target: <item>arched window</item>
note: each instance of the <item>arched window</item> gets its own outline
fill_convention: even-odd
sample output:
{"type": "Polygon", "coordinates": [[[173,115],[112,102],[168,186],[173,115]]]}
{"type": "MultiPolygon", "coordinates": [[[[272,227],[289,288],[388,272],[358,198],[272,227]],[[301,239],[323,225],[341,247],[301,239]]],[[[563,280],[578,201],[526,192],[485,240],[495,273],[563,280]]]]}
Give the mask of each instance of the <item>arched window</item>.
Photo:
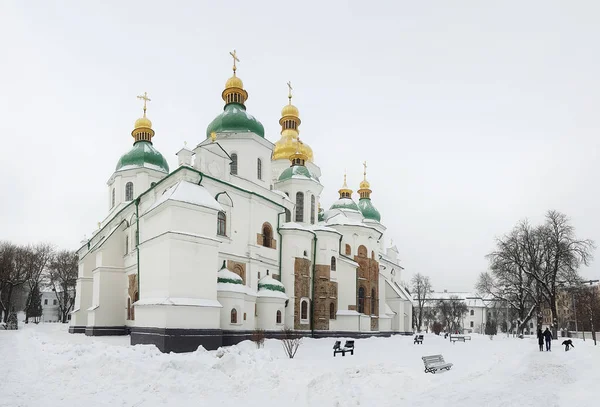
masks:
{"type": "Polygon", "coordinates": [[[271,248],[272,246],[272,238],[273,234],[271,225],[268,223],[264,223],[262,227],[262,246],[271,248]]]}
{"type": "Polygon", "coordinates": [[[308,318],[308,301],[306,300],[302,300],[301,303],[301,320],[307,320],[308,318]]]}
{"type": "Polygon", "coordinates": [[[232,154],[231,154],[230,173],[234,175],[237,175],[238,173],[238,157],[236,153],[232,154]]]}
{"type": "Polygon", "coordinates": [[[358,249],[358,256],[361,257],[367,257],[367,250],[365,246],[364,245],[360,245],[358,249]]]}
{"type": "Polygon", "coordinates": [[[111,208],[114,207],[115,203],[115,189],[113,186],[112,191],[111,204],[111,208]]]}
{"type": "Polygon", "coordinates": [[[470,315],[473,316],[474,316],[474,310],[470,310],[470,315]]]}
{"type": "Polygon", "coordinates": [[[291,222],[291,212],[287,209],[285,209],[285,222],[291,222]]]}
{"type": "Polygon", "coordinates": [[[231,319],[231,324],[236,324],[237,322],[237,311],[234,307],[231,311],[231,316],[230,321],[231,319]]]}
{"type": "Polygon", "coordinates": [[[358,312],[360,313],[364,313],[365,297],[365,291],[364,287],[360,287],[359,290],[358,297],[358,312]]]}
{"type": "Polygon", "coordinates": [[[259,157],[257,160],[257,178],[260,180],[262,180],[262,161],[259,157]]]}
{"type": "Polygon", "coordinates": [[[277,324],[281,324],[282,322],[282,315],[280,310],[277,310],[276,317],[276,322],[277,324]]]}
{"type": "Polygon", "coordinates": [[[310,217],[311,223],[312,224],[316,223],[315,222],[315,196],[313,195],[311,195],[311,209],[310,207],[311,213],[310,217]]]}
{"type": "Polygon", "coordinates": [[[331,258],[331,268],[330,266],[331,271],[336,271],[336,259],[333,255],[331,258]]]}
{"type": "Polygon", "coordinates": [[[133,200],[133,184],[132,182],[128,182],[126,185],[125,192],[126,197],[125,199],[126,201],[130,201],[133,200]]]}
{"type": "Polygon", "coordinates": [[[374,259],[375,259],[375,254],[373,250],[371,253],[371,258],[374,259]]]}
{"type": "Polygon", "coordinates": [[[376,292],[374,288],[373,288],[371,292],[371,314],[374,315],[376,314],[376,292]]]}
{"type": "Polygon", "coordinates": [[[125,254],[128,254],[129,244],[129,237],[127,234],[125,237],[125,254]]]}
{"type": "Polygon", "coordinates": [[[333,302],[331,304],[330,302],[329,314],[329,318],[331,319],[335,319],[335,306],[333,302]]]}
{"type": "Polygon", "coordinates": [[[303,220],[304,194],[301,192],[297,192],[296,195],[296,202],[295,217],[295,221],[298,222],[303,222],[303,220]]]}
{"type": "Polygon", "coordinates": [[[226,236],[226,216],[225,212],[219,211],[221,212],[218,212],[217,234],[221,236],[226,236]]]}

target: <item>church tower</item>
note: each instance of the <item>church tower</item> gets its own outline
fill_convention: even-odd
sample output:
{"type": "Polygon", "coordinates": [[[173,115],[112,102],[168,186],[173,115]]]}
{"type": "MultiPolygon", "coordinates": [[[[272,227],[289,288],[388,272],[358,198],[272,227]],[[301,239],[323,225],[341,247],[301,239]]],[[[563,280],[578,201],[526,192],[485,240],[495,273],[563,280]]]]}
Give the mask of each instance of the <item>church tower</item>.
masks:
{"type": "Polygon", "coordinates": [[[225,175],[222,179],[230,179],[229,175],[242,178],[269,189],[271,184],[270,174],[271,170],[270,158],[272,147],[272,143],[265,139],[264,128],[260,122],[247,112],[246,105],[248,93],[244,88],[243,82],[237,75],[237,62],[240,61],[235,50],[229,53],[233,59],[233,76],[227,80],[221,96],[225,104],[223,110],[208,126],[206,130],[206,138],[195,151],[197,160],[196,167],[202,170],[207,164],[201,160],[210,160],[202,155],[202,147],[212,143],[218,143],[228,154],[230,163],[225,175]]]}
{"type": "Polygon", "coordinates": [[[337,209],[354,211],[360,213],[359,209],[355,202],[353,201],[352,196],[353,191],[348,187],[347,182],[347,177],[344,173],[344,182],[342,186],[338,191],[339,195],[339,199],[335,202],[334,202],[330,208],[330,210],[337,209]]]}
{"type": "Polygon", "coordinates": [[[135,121],[134,128],[130,135],[134,138],[133,147],[119,159],[114,172],[108,182],[109,192],[109,210],[113,210],[122,203],[128,203],[166,176],[169,172],[169,166],[163,155],[153,146],[152,139],[155,133],[152,127],[152,123],[146,114],[147,108],[147,102],[151,100],[146,92],[136,98],[143,100],[143,116],[135,121]]]}
{"type": "MultiPolygon", "coordinates": [[[[298,108],[292,104],[292,89],[291,82],[288,82],[288,104],[282,109],[279,123],[281,126],[281,138],[275,144],[272,156],[272,178],[275,183],[281,174],[287,167],[290,156],[296,152],[297,142],[299,139],[299,127],[301,123],[298,108]]],[[[321,174],[319,167],[314,164],[314,157],[312,148],[308,144],[302,143],[300,147],[300,152],[306,156],[306,160],[305,165],[315,177],[317,181],[321,174]]]]}
{"type": "Polygon", "coordinates": [[[364,176],[363,180],[360,184],[360,188],[358,191],[360,198],[358,204],[360,210],[365,219],[380,222],[381,216],[379,212],[375,207],[372,202],[370,196],[372,192],[370,185],[366,178],[366,170],[367,166],[366,162],[363,163],[364,169],[364,176]]]}

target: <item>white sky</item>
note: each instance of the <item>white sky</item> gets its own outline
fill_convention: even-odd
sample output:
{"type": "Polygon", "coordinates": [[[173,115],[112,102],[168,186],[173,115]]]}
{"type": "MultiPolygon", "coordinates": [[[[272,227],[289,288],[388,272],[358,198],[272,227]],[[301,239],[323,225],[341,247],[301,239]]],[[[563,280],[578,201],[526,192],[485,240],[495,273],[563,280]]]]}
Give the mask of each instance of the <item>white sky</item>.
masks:
{"type": "MultiPolygon", "coordinates": [[[[142,113],[136,95],[147,91],[152,99],[147,112],[156,132],[154,143],[175,169],[177,152],[186,140],[192,146],[204,139],[206,126],[222,109],[221,90],[232,69],[228,52],[235,48],[241,60],[238,71],[249,94],[247,110],[264,124],[269,141],[279,139],[279,112],[287,100],[286,82],[291,79],[302,121],[301,138],[312,147],[326,188],[321,198],[324,209],[335,199],[346,167],[349,183],[356,191],[362,175],[362,161],[367,160],[373,202],[382,213],[382,219],[399,250],[408,277],[417,271],[431,276],[435,290],[471,290],[478,274],[488,266],[483,256],[492,249],[494,236],[506,233],[523,217],[538,222],[549,208],[568,213],[580,237],[600,240],[598,140],[600,99],[600,3],[596,1],[363,1],[273,2],[257,1],[102,1],[0,1],[0,139],[1,169],[0,238],[22,243],[49,240],[64,248],[75,248],[107,213],[107,182],[120,156],[131,148],[133,123],[142,113]]],[[[598,262],[584,275],[598,277],[598,262]]]]}

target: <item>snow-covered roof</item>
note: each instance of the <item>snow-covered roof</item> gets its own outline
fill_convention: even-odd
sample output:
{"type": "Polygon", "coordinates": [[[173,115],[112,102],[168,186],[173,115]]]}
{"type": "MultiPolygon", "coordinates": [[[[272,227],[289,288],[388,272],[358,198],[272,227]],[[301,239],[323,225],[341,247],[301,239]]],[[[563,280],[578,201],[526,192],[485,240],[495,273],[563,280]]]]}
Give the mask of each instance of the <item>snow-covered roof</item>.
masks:
{"type": "Polygon", "coordinates": [[[201,299],[194,298],[172,297],[161,297],[157,298],[147,298],[139,300],[134,303],[136,306],[151,305],[159,305],[182,306],[207,307],[216,307],[221,308],[222,306],[217,300],[201,299]]]}
{"type": "Polygon", "coordinates": [[[251,288],[243,284],[239,284],[224,282],[217,282],[217,291],[228,292],[233,292],[242,293],[247,295],[256,297],[257,295],[251,288]]]}
{"type": "Polygon", "coordinates": [[[166,190],[154,203],[146,212],[146,214],[168,200],[183,202],[195,205],[214,209],[219,211],[223,211],[222,207],[204,187],[184,180],[181,180],[166,190]]]}
{"type": "Polygon", "coordinates": [[[336,315],[343,316],[357,316],[361,314],[354,310],[338,310],[336,313],[336,315]]]}
{"type": "Polygon", "coordinates": [[[385,314],[391,316],[395,315],[397,313],[393,311],[387,303],[385,303],[385,314]]]}

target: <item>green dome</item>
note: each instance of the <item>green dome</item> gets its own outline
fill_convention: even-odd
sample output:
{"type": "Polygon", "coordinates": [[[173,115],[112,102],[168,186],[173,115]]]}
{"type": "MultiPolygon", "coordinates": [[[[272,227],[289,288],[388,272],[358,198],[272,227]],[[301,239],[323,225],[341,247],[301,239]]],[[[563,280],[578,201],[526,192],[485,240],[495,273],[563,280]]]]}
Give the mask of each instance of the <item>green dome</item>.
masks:
{"type": "Polygon", "coordinates": [[[293,178],[303,178],[312,179],[314,178],[310,171],[305,166],[299,165],[295,165],[287,168],[283,171],[278,179],[280,181],[287,180],[293,178]]]}
{"type": "Polygon", "coordinates": [[[264,128],[262,124],[251,115],[246,112],[245,106],[235,103],[230,103],[224,106],[224,111],[211,122],[207,128],[206,133],[208,139],[213,131],[217,133],[222,132],[252,132],[264,138],[264,128]]]}
{"type": "Polygon", "coordinates": [[[367,198],[360,198],[358,205],[363,216],[367,219],[375,220],[379,222],[381,218],[379,211],[372,205],[371,199],[367,198]]]}
{"type": "Polygon", "coordinates": [[[115,171],[121,171],[136,168],[147,168],[163,172],[169,174],[169,167],[167,162],[161,153],[155,149],[151,142],[145,141],[139,141],[134,144],[132,149],[121,157],[118,162],[115,171]]]}
{"type": "Polygon", "coordinates": [[[340,198],[329,208],[332,209],[348,209],[353,210],[360,211],[358,207],[354,201],[350,198],[340,198]]]}
{"type": "Polygon", "coordinates": [[[325,220],[325,213],[323,209],[319,209],[318,214],[318,221],[320,222],[325,220]]]}

